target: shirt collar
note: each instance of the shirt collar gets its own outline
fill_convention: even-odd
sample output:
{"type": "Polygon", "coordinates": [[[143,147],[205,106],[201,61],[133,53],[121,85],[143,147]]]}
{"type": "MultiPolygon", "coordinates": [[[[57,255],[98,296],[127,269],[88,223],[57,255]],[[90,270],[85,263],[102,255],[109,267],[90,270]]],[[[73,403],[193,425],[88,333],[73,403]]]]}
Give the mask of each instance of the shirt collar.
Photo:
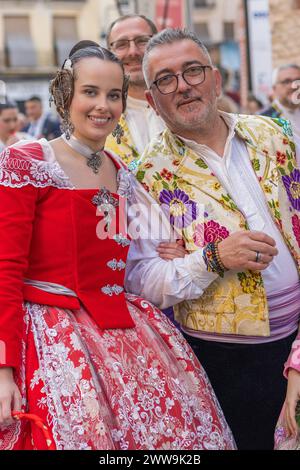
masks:
{"type": "MultiPolygon", "coordinates": [[[[228,148],[231,143],[231,142],[235,135],[235,128],[238,120],[238,116],[234,114],[228,113],[221,111],[219,111],[219,115],[222,117],[226,124],[229,130],[228,136],[226,142],[224,150],[224,156],[227,152],[228,148]]],[[[177,135],[178,138],[182,140],[185,144],[193,150],[196,151],[201,149],[205,149],[210,150],[210,148],[204,144],[200,144],[196,142],[193,140],[187,139],[179,135],[177,135]]]]}

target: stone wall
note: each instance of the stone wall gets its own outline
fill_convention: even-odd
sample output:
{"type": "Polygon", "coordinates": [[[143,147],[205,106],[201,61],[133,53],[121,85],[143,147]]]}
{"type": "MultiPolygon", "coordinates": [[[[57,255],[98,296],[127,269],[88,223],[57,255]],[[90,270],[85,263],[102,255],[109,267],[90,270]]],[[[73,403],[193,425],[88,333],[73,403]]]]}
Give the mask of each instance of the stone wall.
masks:
{"type": "Polygon", "coordinates": [[[270,10],[270,19],[272,35],[272,45],[273,49],[272,56],[274,68],[285,63],[300,63],[300,1],[296,0],[269,0],[270,10]]]}

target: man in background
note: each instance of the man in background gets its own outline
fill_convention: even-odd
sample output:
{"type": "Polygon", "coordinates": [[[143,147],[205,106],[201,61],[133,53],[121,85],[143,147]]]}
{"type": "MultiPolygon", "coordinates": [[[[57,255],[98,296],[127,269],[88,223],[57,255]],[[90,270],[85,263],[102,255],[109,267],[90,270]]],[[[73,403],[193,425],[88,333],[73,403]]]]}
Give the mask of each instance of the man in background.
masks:
{"type": "Polygon", "coordinates": [[[36,96],[33,96],[25,102],[25,110],[29,123],[22,130],[26,132],[36,139],[45,138],[49,140],[59,137],[61,133],[59,120],[53,116],[49,113],[44,113],[40,97],[36,96]]]}
{"type": "Polygon", "coordinates": [[[145,97],[146,86],[142,69],[142,62],[146,46],[151,37],[157,33],[157,28],[151,20],[142,15],[126,15],[117,19],[110,25],[107,35],[107,46],[122,62],[125,68],[125,72],[129,77],[129,85],[126,111],[121,117],[118,128],[108,138],[106,142],[106,148],[115,152],[120,155],[123,160],[133,171],[136,169],[139,158],[149,141],[165,128],[165,126],[162,120],[149,105],[145,97]]]}
{"type": "Polygon", "coordinates": [[[273,73],[272,84],[274,99],[270,107],[261,112],[262,115],[274,118],[283,118],[290,121],[292,125],[294,137],[300,140],[300,94],[298,90],[300,86],[300,66],[296,64],[285,64],[275,69],[273,73]]]}

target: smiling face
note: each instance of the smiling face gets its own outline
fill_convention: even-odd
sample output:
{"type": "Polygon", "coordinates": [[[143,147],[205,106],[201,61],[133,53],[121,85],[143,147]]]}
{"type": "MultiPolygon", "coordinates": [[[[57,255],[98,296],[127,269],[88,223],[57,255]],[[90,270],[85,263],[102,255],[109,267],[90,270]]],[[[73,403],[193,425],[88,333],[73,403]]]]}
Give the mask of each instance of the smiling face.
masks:
{"type": "Polygon", "coordinates": [[[299,107],[299,103],[294,102],[294,97],[299,97],[299,92],[298,92],[300,81],[300,71],[298,68],[291,67],[280,70],[278,74],[276,83],[273,87],[273,90],[276,97],[282,105],[290,108],[299,107]]]}
{"type": "Polygon", "coordinates": [[[129,75],[130,79],[130,84],[138,86],[145,86],[144,76],[142,70],[142,61],[147,43],[146,38],[150,38],[153,33],[150,26],[143,18],[136,17],[134,18],[130,18],[116,23],[112,29],[109,37],[109,41],[112,52],[123,62],[125,73],[129,75]],[[128,47],[118,47],[118,41],[121,45],[123,40],[130,40],[128,47]],[[136,38],[136,43],[132,40],[136,38]]]}
{"type": "MultiPolygon", "coordinates": [[[[190,138],[192,133],[201,129],[207,128],[214,119],[217,114],[217,98],[221,92],[221,77],[219,71],[214,68],[205,68],[205,79],[200,85],[191,85],[187,84],[181,75],[178,76],[178,86],[176,91],[165,95],[160,92],[155,85],[152,85],[150,90],[146,91],[146,97],[151,105],[167,124],[171,131],[185,137],[190,138]]],[[[190,67],[201,65],[210,65],[209,59],[196,43],[189,39],[179,41],[155,47],[149,54],[148,59],[148,78],[150,81],[150,85],[156,80],[169,74],[181,74],[190,67]]]]}
{"type": "Polygon", "coordinates": [[[96,151],[100,148],[104,146],[106,138],[116,126],[122,112],[122,89],[124,77],[123,72],[119,64],[106,60],[102,60],[96,57],[81,59],[74,68],[75,79],[74,86],[74,93],[70,108],[70,119],[75,128],[73,135],[96,151]]]}
{"type": "Polygon", "coordinates": [[[3,109],[1,113],[0,114],[0,138],[5,141],[12,135],[17,131],[18,121],[18,112],[17,108],[9,108],[7,109],[3,109]]]}

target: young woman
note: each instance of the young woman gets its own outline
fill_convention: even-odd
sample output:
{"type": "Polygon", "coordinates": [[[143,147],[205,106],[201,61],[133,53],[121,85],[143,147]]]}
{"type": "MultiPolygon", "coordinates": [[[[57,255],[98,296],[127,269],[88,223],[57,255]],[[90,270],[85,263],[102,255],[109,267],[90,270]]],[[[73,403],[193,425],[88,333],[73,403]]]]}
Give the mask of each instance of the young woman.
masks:
{"type": "MultiPolygon", "coordinates": [[[[127,253],[130,243],[123,214],[126,206],[142,200],[150,205],[149,198],[118,158],[103,151],[106,136],[115,128],[126,102],[126,82],[121,64],[109,51],[98,47],[88,47],[76,51],[57,74],[51,85],[54,101],[63,120],[64,136],[49,142],[42,140],[9,148],[1,155],[0,192],[0,339],[1,343],[0,396],[0,449],[44,449],[45,444],[40,430],[23,421],[13,421],[12,411],[22,410],[38,415],[50,429],[50,442],[60,449],[234,449],[234,441],[205,373],[182,336],[163,314],[148,302],[136,296],[125,293],[124,280],[127,253]]],[[[135,216],[129,216],[132,223],[135,216]]]]}

